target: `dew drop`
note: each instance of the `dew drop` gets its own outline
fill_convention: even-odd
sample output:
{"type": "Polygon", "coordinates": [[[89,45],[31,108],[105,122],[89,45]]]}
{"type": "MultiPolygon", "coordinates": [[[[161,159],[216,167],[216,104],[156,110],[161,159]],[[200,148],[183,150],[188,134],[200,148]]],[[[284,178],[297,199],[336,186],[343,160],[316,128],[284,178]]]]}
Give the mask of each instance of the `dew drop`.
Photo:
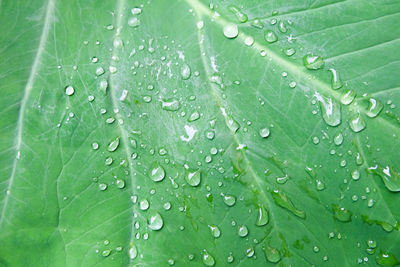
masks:
{"type": "Polygon", "coordinates": [[[334,144],[338,146],[342,144],[343,142],[343,136],[341,132],[339,132],[334,138],[334,144]]]}
{"type": "Polygon", "coordinates": [[[278,36],[272,31],[270,30],[266,30],[264,36],[265,40],[269,43],[273,43],[277,41],[278,40],[278,36]]]}
{"type": "Polygon", "coordinates": [[[223,200],[226,205],[231,207],[232,206],[236,203],[236,197],[231,195],[223,195],[223,200]]]}
{"type": "Polygon", "coordinates": [[[140,201],[139,204],[139,208],[144,211],[148,209],[150,205],[147,199],[144,199],[140,201]]]}
{"type": "Polygon", "coordinates": [[[353,180],[359,180],[360,176],[360,172],[356,169],[353,171],[352,171],[351,175],[353,180]]]}
{"type": "Polygon", "coordinates": [[[98,186],[101,191],[105,191],[107,189],[107,185],[104,183],[100,183],[98,186]]]}
{"type": "Polygon", "coordinates": [[[337,205],[333,205],[333,209],[334,217],[335,218],[339,221],[344,222],[351,222],[352,212],[342,207],[340,207],[337,205]]]}
{"type": "Polygon", "coordinates": [[[345,91],[341,96],[341,99],[340,100],[342,104],[347,105],[351,104],[355,98],[356,96],[356,92],[355,92],[351,90],[349,90],[345,91]]]}
{"type": "Polygon", "coordinates": [[[264,252],[267,260],[272,263],[276,263],[280,261],[281,259],[281,257],[278,249],[268,246],[264,248],[264,252]]]}
{"type": "Polygon", "coordinates": [[[65,91],[66,95],[70,96],[74,94],[74,88],[71,86],[67,86],[65,89],[65,91]]]}
{"type": "Polygon", "coordinates": [[[119,142],[120,142],[118,137],[116,138],[110,142],[107,148],[108,151],[111,152],[115,151],[118,147],[119,146],[119,142]]]}
{"type": "Polygon", "coordinates": [[[370,118],[374,118],[380,113],[383,108],[383,104],[379,101],[373,98],[370,98],[369,101],[369,105],[368,109],[366,113],[370,118]]]}
{"type": "Polygon", "coordinates": [[[368,168],[368,172],[372,173],[376,175],[380,176],[385,186],[389,191],[394,192],[400,192],[400,173],[395,171],[392,167],[388,166],[384,168],[381,167],[377,165],[376,166],[370,167],[368,168]]]}
{"type": "Polygon", "coordinates": [[[243,23],[247,21],[248,20],[248,16],[240,10],[237,6],[231,5],[227,8],[235,15],[235,16],[238,21],[238,22],[243,23]]]}
{"type": "Polygon", "coordinates": [[[169,111],[176,111],[180,108],[180,104],[178,100],[174,98],[169,98],[171,99],[166,99],[161,101],[162,107],[162,109],[169,111]]]}
{"type": "Polygon", "coordinates": [[[343,84],[339,76],[339,74],[335,69],[332,68],[328,70],[332,73],[331,85],[332,89],[336,90],[341,88],[343,85],[343,84]]]}
{"type": "Polygon", "coordinates": [[[131,246],[128,253],[129,253],[129,258],[132,260],[136,258],[138,253],[137,254],[137,249],[135,245],[131,244],[131,246]]]}
{"type": "Polygon", "coordinates": [[[267,138],[270,134],[270,129],[266,127],[262,128],[259,130],[259,135],[263,138],[267,138]]]}
{"type": "Polygon", "coordinates": [[[149,228],[156,231],[161,229],[163,226],[163,220],[161,216],[157,211],[155,214],[151,216],[148,222],[148,224],[149,228]]]}
{"type": "Polygon", "coordinates": [[[140,26],[141,22],[137,17],[132,17],[128,19],[128,26],[132,27],[133,28],[140,26]]]}
{"type": "Polygon", "coordinates": [[[303,65],[308,69],[312,70],[316,70],[320,69],[324,67],[324,61],[322,57],[320,56],[315,55],[311,54],[308,54],[303,57],[303,65]]]}
{"type": "Polygon", "coordinates": [[[215,264],[215,260],[211,254],[209,254],[205,249],[202,254],[202,259],[203,263],[207,266],[214,266],[215,264]]]}
{"type": "Polygon", "coordinates": [[[269,216],[268,211],[263,207],[265,206],[261,205],[258,208],[258,212],[256,224],[258,226],[263,226],[267,224],[268,224],[269,220],[269,216]]]}
{"type": "Polygon", "coordinates": [[[349,120],[349,124],[351,129],[356,133],[362,131],[366,126],[366,124],[362,117],[360,113],[357,114],[357,115],[349,120]]]}
{"type": "Polygon", "coordinates": [[[189,170],[186,175],[185,178],[186,182],[190,185],[194,187],[198,186],[200,184],[201,180],[201,172],[200,170],[192,171],[194,170],[189,170]]]}
{"type": "Polygon", "coordinates": [[[230,24],[225,25],[223,29],[224,36],[230,39],[237,37],[239,32],[238,29],[237,25],[233,24],[230,23],[230,24]]]}
{"type": "Polygon", "coordinates": [[[186,80],[190,78],[191,74],[191,69],[189,65],[187,64],[183,64],[181,68],[180,75],[181,73],[181,78],[184,80],[186,80]]]}
{"type": "Polygon", "coordinates": [[[116,184],[116,185],[119,189],[123,189],[125,186],[125,181],[121,179],[117,179],[116,184]]]}
{"type": "Polygon", "coordinates": [[[241,225],[238,229],[238,234],[240,237],[244,237],[248,235],[248,227],[247,229],[246,225],[241,225]]]}
{"type": "Polygon", "coordinates": [[[328,125],[332,126],[336,126],[340,124],[341,122],[341,117],[340,104],[336,100],[331,97],[327,98],[317,93],[315,93],[315,97],[316,97],[320,104],[320,105],[322,116],[324,120],[328,125]]]}
{"type": "Polygon", "coordinates": [[[158,163],[154,163],[152,166],[150,174],[150,177],[153,181],[158,182],[162,181],[164,179],[165,175],[165,171],[163,167],[158,163]]]}
{"type": "Polygon", "coordinates": [[[211,233],[214,238],[219,238],[221,234],[221,232],[218,226],[214,225],[208,225],[210,229],[211,233]]]}
{"type": "Polygon", "coordinates": [[[287,195],[280,191],[273,191],[271,194],[276,204],[281,207],[288,210],[289,211],[298,217],[304,219],[306,218],[306,215],[304,211],[296,209],[295,207],[291,201],[287,196],[287,195]]]}

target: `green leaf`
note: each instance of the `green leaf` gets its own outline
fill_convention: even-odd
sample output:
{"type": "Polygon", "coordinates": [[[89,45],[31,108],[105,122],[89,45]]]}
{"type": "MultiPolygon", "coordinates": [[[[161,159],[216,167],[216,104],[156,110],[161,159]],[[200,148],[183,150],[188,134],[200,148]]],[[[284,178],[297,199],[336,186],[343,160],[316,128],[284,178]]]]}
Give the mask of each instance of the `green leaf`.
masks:
{"type": "Polygon", "coordinates": [[[400,179],[400,88],[400,4],[397,0],[347,1],[304,1],[294,0],[260,1],[217,0],[85,1],[0,1],[0,113],[0,266],[11,266],[354,266],[361,263],[370,266],[394,266],[400,264],[399,201],[400,179]]]}

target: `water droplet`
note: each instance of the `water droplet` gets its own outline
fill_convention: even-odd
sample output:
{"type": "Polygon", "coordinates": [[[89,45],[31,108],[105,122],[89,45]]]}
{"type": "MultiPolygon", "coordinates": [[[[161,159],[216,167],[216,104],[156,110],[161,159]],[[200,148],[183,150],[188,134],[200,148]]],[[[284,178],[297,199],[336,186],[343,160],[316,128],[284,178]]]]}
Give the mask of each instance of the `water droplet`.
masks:
{"type": "Polygon", "coordinates": [[[227,261],[228,263],[232,263],[234,260],[234,258],[232,254],[230,254],[229,256],[228,254],[227,261]]]}
{"type": "Polygon", "coordinates": [[[109,249],[102,251],[102,255],[103,257],[107,257],[111,254],[111,250],[109,249]]]}
{"type": "Polygon", "coordinates": [[[284,50],[285,54],[290,57],[291,56],[295,54],[296,52],[297,51],[293,48],[288,48],[284,50]]]}
{"type": "Polygon", "coordinates": [[[129,253],[129,258],[132,260],[136,258],[138,253],[137,254],[137,249],[135,245],[131,244],[131,246],[128,253],[129,253]]]}
{"type": "Polygon", "coordinates": [[[98,67],[95,72],[96,76],[100,76],[105,73],[104,69],[102,67],[98,67]]]}
{"type": "Polygon", "coordinates": [[[215,264],[215,260],[211,254],[209,254],[205,249],[202,254],[202,259],[203,263],[207,266],[214,266],[215,264]]]}
{"type": "Polygon", "coordinates": [[[140,201],[139,204],[139,208],[144,211],[148,209],[150,205],[147,199],[144,199],[140,201]]]}
{"type": "Polygon", "coordinates": [[[238,229],[238,234],[240,237],[244,237],[248,235],[248,227],[247,229],[246,225],[241,225],[238,229]]]}
{"type": "Polygon", "coordinates": [[[106,94],[107,93],[108,83],[106,79],[101,79],[99,83],[99,90],[104,94],[106,94]]]}
{"type": "Polygon", "coordinates": [[[265,40],[269,43],[273,43],[277,41],[278,40],[278,36],[272,31],[270,30],[266,30],[264,36],[265,40]]]}
{"type": "Polygon", "coordinates": [[[306,215],[304,211],[296,209],[292,202],[291,201],[287,196],[287,195],[280,191],[273,191],[271,194],[276,204],[281,207],[288,210],[289,211],[300,218],[305,219],[306,215]]]}
{"type": "Polygon", "coordinates": [[[303,57],[303,63],[306,68],[312,70],[316,70],[320,69],[324,67],[324,61],[322,57],[320,56],[315,55],[311,54],[308,54],[303,57]]]}
{"type": "Polygon", "coordinates": [[[230,24],[225,25],[223,29],[224,36],[231,39],[237,37],[239,32],[238,29],[237,25],[233,24],[230,23],[230,24]]]}
{"type": "Polygon", "coordinates": [[[228,206],[232,206],[234,205],[236,201],[236,197],[231,195],[223,195],[223,199],[224,203],[228,206]]]}
{"type": "Polygon", "coordinates": [[[239,123],[231,117],[228,116],[227,119],[227,123],[229,128],[232,132],[236,133],[240,127],[239,123]]]}
{"type": "Polygon", "coordinates": [[[368,247],[371,248],[376,248],[377,244],[378,243],[374,240],[368,240],[367,243],[368,247]]]}
{"type": "Polygon", "coordinates": [[[116,184],[116,185],[119,189],[123,189],[125,186],[125,181],[121,179],[117,179],[116,184]]]}
{"type": "Polygon", "coordinates": [[[339,146],[340,145],[343,143],[343,136],[341,132],[340,132],[334,137],[334,141],[335,145],[339,146]]]}
{"type": "Polygon", "coordinates": [[[398,266],[399,262],[400,263],[395,256],[391,253],[384,252],[380,252],[379,255],[376,256],[376,261],[378,265],[385,267],[389,267],[398,266]]]}
{"type": "Polygon", "coordinates": [[[362,165],[363,163],[364,162],[362,157],[360,153],[357,152],[356,156],[356,160],[355,160],[357,165],[362,165]]]}
{"type": "Polygon", "coordinates": [[[148,222],[148,224],[149,228],[156,231],[161,229],[163,226],[163,220],[161,216],[157,211],[155,214],[151,216],[148,222]]]}
{"type": "Polygon", "coordinates": [[[270,129],[266,127],[262,128],[261,128],[259,132],[259,133],[262,138],[267,138],[270,134],[270,129]]]}
{"type": "Polygon", "coordinates": [[[199,170],[194,171],[192,170],[188,170],[186,175],[185,178],[186,182],[190,185],[194,187],[199,185],[201,181],[201,171],[199,170]]]}
{"type": "Polygon", "coordinates": [[[368,109],[366,113],[370,118],[374,118],[380,113],[383,108],[383,104],[379,101],[373,98],[370,98],[369,101],[369,105],[368,109]]]}
{"type": "Polygon", "coordinates": [[[137,17],[132,17],[128,19],[128,26],[135,28],[136,27],[140,26],[141,22],[137,17]]]}
{"type": "Polygon", "coordinates": [[[256,28],[261,29],[265,26],[264,25],[261,21],[260,19],[256,18],[251,21],[251,26],[255,27],[256,28]]]}
{"type": "Polygon", "coordinates": [[[352,212],[342,207],[340,207],[337,205],[333,205],[333,209],[332,207],[334,213],[334,217],[339,221],[344,222],[351,222],[352,212]]]}
{"type": "Polygon", "coordinates": [[[247,21],[248,20],[248,16],[240,10],[237,6],[231,5],[227,8],[236,16],[236,19],[241,23],[243,23],[247,21]]]}
{"type": "Polygon", "coordinates": [[[356,168],[351,174],[353,180],[359,180],[360,177],[360,173],[356,168]]]}
{"type": "Polygon", "coordinates": [[[253,45],[255,40],[254,39],[252,36],[247,36],[244,41],[245,45],[247,46],[251,46],[253,45]]]}
{"type": "Polygon", "coordinates": [[[99,144],[97,142],[93,142],[95,143],[92,143],[92,147],[95,151],[96,150],[99,148],[99,144]]]}
{"type": "Polygon", "coordinates": [[[249,258],[253,257],[255,253],[255,252],[253,247],[250,247],[246,249],[246,256],[249,258]]]}
{"type": "Polygon", "coordinates": [[[107,148],[108,151],[111,152],[115,151],[118,148],[119,144],[119,139],[118,137],[116,138],[110,142],[107,148]]]}
{"type": "Polygon", "coordinates": [[[162,109],[169,111],[176,111],[180,108],[180,104],[178,100],[174,98],[169,98],[171,99],[166,99],[161,101],[162,105],[162,109]]]}
{"type": "Polygon", "coordinates": [[[208,225],[210,229],[211,233],[214,238],[219,238],[221,234],[220,229],[219,230],[218,226],[214,225],[208,225]]]}
{"type": "Polygon", "coordinates": [[[200,118],[200,114],[196,111],[194,112],[190,115],[190,116],[188,120],[190,122],[195,121],[200,118]]]}
{"type": "Polygon", "coordinates": [[[351,90],[349,90],[345,91],[341,96],[341,99],[340,100],[342,104],[347,105],[351,104],[355,98],[356,96],[356,92],[355,92],[351,90]]]}
{"type": "Polygon", "coordinates": [[[272,263],[276,263],[280,261],[281,259],[281,257],[278,249],[268,246],[264,248],[264,252],[266,257],[268,261],[272,263]]]}
{"type": "Polygon", "coordinates": [[[359,132],[363,130],[366,126],[366,124],[362,117],[360,113],[357,114],[357,115],[349,120],[349,124],[351,129],[355,132],[359,132]]]}
{"type": "Polygon", "coordinates": [[[165,171],[163,167],[158,163],[154,163],[151,169],[150,176],[151,179],[156,182],[159,182],[163,180],[165,176],[165,171]]]}
{"type": "Polygon", "coordinates": [[[142,11],[141,8],[137,7],[133,8],[132,7],[131,12],[134,16],[135,15],[141,14],[142,11]]]}
{"type": "Polygon", "coordinates": [[[258,212],[256,224],[258,226],[263,226],[267,224],[268,224],[269,220],[269,216],[268,211],[263,207],[265,206],[261,205],[258,208],[258,212]]]}
{"type": "Polygon", "coordinates": [[[107,185],[103,183],[100,183],[98,186],[101,191],[105,191],[107,189],[107,185]]]}
{"type": "Polygon", "coordinates": [[[108,166],[112,164],[113,163],[113,159],[111,157],[107,157],[105,160],[105,164],[108,166]]]}
{"type": "Polygon", "coordinates": [[[327,98],[315,92],[315,96],[320,103],[320,105],[322,116],[324,120],[328,125],[332,126],[336,126],[340,124],[341,122],[341,116],[340,105],[336,100],[331,97],[327,98]]]}
{"type": "Polygon", "coordinates": [[[335,69],[332,68],[328,70],[331,71],[332,75],[331,83],[332,89],[336,90],[341,88],[343,85],[343,84],[339,76],[339,74],[335,69]]]}
{"type": "Polygon", "coordinates": [[[66,95],[70,96],[74,94],[74,88],[71,86],[67,86],[65,89],[65,91],[66,95]]]}
{"type": "Polygon", "coordinates": [[[191,69],[189,65],[187,64],[183,64],[181,68],[181,73],[180,71],[181,77],[184,81],[185,80],[189,79],[191,75],[191,69]]]}
{"type": "Polygon", "coordinates": [[[284,21],[280,21],[278,25],[278,26],[280,32],[285,33],[288,31],[286,24],[285,25],[284,21]]]}
{"type": "Polygon", "coordinates": [[[318,137],[316,136],[315,135],[312,139],[312,142],[315,144],[319,144],[320,141],[318,137]]]}
{"type": "Polygon", "coordinates": [[[368,172],[375,174],[381,177],[382,181],[383,181],[385,186],[389,191],[394,192],[400,192],[400,173],[395,171],[392,167],[388,166],[384,168],[381,167],[377,165],[376,166],[370,167],[368,168],[368,172]]]}
{"type": "Polygon", "coordinates": [[[319,191],[321,191],[325,189],[325,185],[322,181],[318,180],[316,180],[316,189],[319,191]]]}
{"type": "Polygon", "coordinates": [[[276,178],[276,182],[279,184],[284,184],[289,180],[289,176],[286,174],[285,176],[279,177],[276,178]]]}

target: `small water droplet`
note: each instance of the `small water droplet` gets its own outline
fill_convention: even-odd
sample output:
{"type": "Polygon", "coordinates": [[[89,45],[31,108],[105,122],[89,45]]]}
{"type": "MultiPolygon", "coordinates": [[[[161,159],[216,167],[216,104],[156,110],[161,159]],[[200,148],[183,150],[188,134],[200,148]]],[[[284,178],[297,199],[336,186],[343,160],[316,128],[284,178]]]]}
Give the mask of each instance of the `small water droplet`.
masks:
{"type": "Polygon", "coordinates": [[[139,19],[140,18],[134,17],[132,17],[128,19],[128,26],[132,27],[133,28],[140,26],[141,22],[139,19]]]}
{"type": "Polygon", "coordinates": [[[174,98],[170,98],[161,101],[162,107],[162,109],[169,111],[176,111],[180,108],[180,104],[178,100],[174,98]]]}
{"type": "Polygon", "coordinates": [[[213,266],[215,265],[215,261],[214,257],[205,250],[204,250],[202,254],[202,259],[203,263],[207,266],[213,266]]]}
{"type": "Polygon", "coordinates": [[[340,105],[335,99],[331,97],[327,98],[317,93],[315,93],[315,97],[316,97],[320,104],[320,105],[322,116],[324,120],[328,125],[332,126],[336,126],[340,124],[341,122],[341,116],[340,105]]]}
{"type": "Polygon", "coordinates": [[[131,246],[128,253],[129,253],[129,258],[132,260],[136,258],[138,253],[137,254],[137,249],[135,245],[131,244],[131,246]]]}
{"type": "Polygon", "coordinates": [[[100,183],[98,186],[101,191],[105,191],[107,189],[107,185],[104,183],[100,183]]]}
{"type": "Polygon", "coordinates": [[[368,168],[368,172],[375,174],[381,177],[382,181],[383,181],[385,186],[389,191],[394,192],[400,192],[400,173],[395,171],[393,167],[387,166],[383,168],[377,165],[376,166],[370,167],[368,168]]]}
{"type": "Polygon", "coordinates": [[[287,196],[287,195],[280,191],[273,191],[271,194],[276,204],[281,207],[288,210],[289,211],[298,217],[304,219],[306,218],[306,215],[304,211],[296,209],[295,207],[291,201],[287,196]]]}
{"type": "Polygon", "coordinates": [[[340,132],[334,137],[334,141],[335,145],[339,146],[340,145],[343,143],[343,136],[341,132],[340,132]]]}
{"type": "Polygon", "coordinates": [[[334,219],[335,217],[338,221],[345,222],[351,222],[352,212],[342,207],[340,207],[337,205],[333,205],[334,219]]]}
{"type": "Polygon", "coordinates": [[[278,249],[268,246],[267,245],[264,249],[264,252],[266,257],[268,261],[272,263],[276,263],[280,261],[281,259],[280,253],[278,249]]]}
{"type": "Polygon", "coordinates": [[[256,18],[251,21],[251,26],[255,27],[256,28],[261,29],[265,26],[264,25],[261,21],[260,19],[256,18]]]}
{"type": "Polygon", "coordinates": [[[74,94],[74,88],[71,86],[67,86],[65,89],[65,91],[66,95],[70,96],[74,94]]]}
{"type": "Polygon", "coordinates": [[[232,206],[236,203],[236,197],[231,195],[223,195],[223,200],[226,205],[231,207],[232,206]]]}
{"type": "Polygon", "coordinates": [[[116,184],[116,185],[119,189],[123,189],[125,186],[125,181],[121,179],[117,179],[116,184]]]}
{"type": "Polygon", "coordinates": [[[240,10],[237,6],[233,5],[230,5],[228,8],[235,16],[237,20],[241,23],[243,23],[247,21],[248,20],[248,16],[240,10]]]}
{"type": "Polygon", "coordinates": [[[148,209],[150,205],[147,199],[142,199],[139,203],[139,208],[144,211],[148,209]]]}
{"type": "Polygon", "coordinates": [[[240,237],[244,237],[248,235],[248,227],[247,229],[246,225],[241,225],[238,229],[238,234],[240,237]]]}
{"type": "Polygon", "coordinates": [[[180,75],[181,73],[181,78],[184,80],[186,80],[190,78],[191,74],[191,69],[189,65],[187,64],[183,64],[181,68],[180,75]]]}
{"type": "Polygon", "coordinates": [[[196,111],[192,113],[188,119],[189,122],[191,122],[195,121],[200,118],[200,114],[196,111]]]}
{"type": "Polygon", "coordinates": [[[293,48],[288,48],[284,50],[284,53],[288,56],[290,57],[291,56],[295,54],[296,52],[297,51],[293,48]]]}
{"type": "Polygon", "coordinates": [[[270,129],[266,127],[260,129],[259,134],[262,138],[267,138],[270,134],[270,129]]]}
{"type": "Polygon", "coordinates": [[[221,232],[219,228],[217,227],[219,226],[213,225],[208,225],[210,229],[211,233],[214,238],[219,238],[221,234],[221,232]]]}
{"type": "Polygon", "coordinates": [[[360,176],[360,172],[356,169],[353,171],[352,171],[351,175],[353,180],[359,180],[360,176]]]}

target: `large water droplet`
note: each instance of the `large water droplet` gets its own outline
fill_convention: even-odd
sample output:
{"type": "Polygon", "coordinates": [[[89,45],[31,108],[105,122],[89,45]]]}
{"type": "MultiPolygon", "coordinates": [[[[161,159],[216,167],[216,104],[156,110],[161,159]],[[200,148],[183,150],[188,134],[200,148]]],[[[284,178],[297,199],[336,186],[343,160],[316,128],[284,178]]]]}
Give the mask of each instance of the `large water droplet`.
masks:
{"type": "Polygon", "coordinates": [[[397,259],[394,254],[385,252],[380,252],[379,255],[376,256],[376,261],[379,266],[388,267],[398,266],[400,263],[397,259]]]}
{"type": "Polygon", "coordinates": [[[367,116],[371,117],[372,118],[376,117],[381,111],[383,108],[383,104],[379,101],[373,98],[370,98],[369,101],[369,106],[367,112],[366,111],[367,116]]]}
{"type": "Polygon", "coordinates": [[[320,69],[324,67],[324,61],[322,57],[320,56],[315,55],[311,54],[308,54],[303,57],[303,63],[306,68],[312,70],[316,70],[320,69]]]}
{"type": "Polygon", "coordinates": [[[315,96],[320,103],[320,105],[322,116],[324,120],[328,125],[332,126],[336,126],[340,124],[341,122],[341,117],[340,104],[336,100],[331,97],[327,98],[315,92],[315,96]]]}
{"type": "Polygon", "coordinates": [[[292,202],[291,201],[287,196],[287,195],[280,191],[273,191],[271,194],[276,204],[281,207],[288,210],[289,211],[295,215],[303,219],[305,219],[306,215],[304,211],[296,209],[292,202]]]}
{"type": "Polygon", "coordinates": [[[332,75],[331,83],[332,89],[336,90],[341,88],[343,85],[343,84],[339,76],[339,74],[335,69],[332,68],[328,70],[331,71],[332,75]]]}
{"type": "Polygon", "coordinates": [[[116,138],[110,142],[107,148],[108,151],[112,152],[116,150],[118,148],[119,144],[119,139],[118,137],[116,138]]]}
{"type": "Polygon", "coordinates": [[[157,211],[155,214],[151,216],[148,222],[148,224],[149,228],[156,231],[161,229],[163,226],[163,220],[161,216],[157,211]]]}
{"type": "Polygon", "coordinates": [[[269,220],[269,216],[268,211],[263,207],[265,206],[261,205],[258,208],[258,212],[256,224],[258,226],[263,226],[267,224],[268,224],[269,220]]]}
{"type": "Polygon", "coordinates": [[[266,138],[270,135],[270,131],[269,128],[265,127],[263,128],[261,128],[259,132],[260,136],[264,138],[266,138]]]}
{"type": "Polygon", "coordinates": [[[357,115],[349,120],[349,124],[351,129],[355,132],[359,132],[363,130],[366,126],[366,124],[362,117],[360,113],[357,114],[357,115]]]}
{"type": "Polygon", "coordinates": [[[163,180],[165,176],[165,171],[163,167],[158,163],[154,163],[151,169],[150,176],[150,177],[153,181],[158,182],[163,180]]]}
{"type": "Polygon", "coordinates": [[[201,181],[201,171],[199,170],[193,171],[195,170],[188,170],[186,175],[185,178],[186,181],[189,185],[194,186],[194,187],[199,185],[201,181]]]}
{"type": "Polygon", "coordinates": [[[334,141],[335,145],[339,146],[340,145],[343,143],[343,136],[341,132],[340,132],[334,137],[334,141]]]}
{"type": "Polygon", "coordinates": [[[147,199],[142,199],[139,203],[139,208],[144,211],[148,209],[150,205],[147,199]]]}
{"type": "Polygon", "coordinates": [[[392,167],[388,166],[384,168],[381,167],[377,165],[376,166],[370,167],[368,168],[368,172],[375,174],[381,177],[382,181],[383,181],[385,186],[389,191],[394,192],[400,192],[400,173],[395,171],[392,167]]]}
{"type": "Polygon", "coordinates": [[[132,260],[136,258],[138,253],[137,254],[137,249],[135,245],[133,244],[131,244],[131,248],[129,250],[129,258],[132,260]]]}
{"type": "Polygon", "coordinates": [[[278,36],[272,31],[270,30],[266,30],[264,36],[265,40],[269,43],[273,43],[277,41],[278,40],[278,36]]]}
{"type": "Polygon", "coordinates": [[[237,25],[233,24],[230,23],[230,24],[225,25],[223,29],[224,36],[231,39],[237,37],[239,32],[238,29],[237,25]]]}

